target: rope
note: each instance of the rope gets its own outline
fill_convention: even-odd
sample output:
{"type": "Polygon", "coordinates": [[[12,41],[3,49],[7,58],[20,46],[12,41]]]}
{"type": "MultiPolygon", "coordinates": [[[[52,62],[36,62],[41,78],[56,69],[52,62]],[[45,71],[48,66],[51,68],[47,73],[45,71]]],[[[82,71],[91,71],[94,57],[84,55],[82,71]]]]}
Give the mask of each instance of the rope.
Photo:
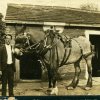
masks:
{"type": "Polygon", "coordinates": [[[61,62],[60,66],[58,67],[60,67],[66,63],[71,53],[71,47],[69,51],[67,58],[66,55],[67,50],[65,49],[63,60],[61,62]]]}
{"type": "MultiPolygon", "coordinates": [[[[62,40],[62,39],[59,40],[63,43],[65,50],[63,58],[63,60],[62,60],[60,65],[58,66],[60,67],[66,63],[69,58],[69,57],[71,53],[71,47],[69,45],[69,51],[68,55],[66,55],[67,51],[66,46],[62,40]]],[[[68,38],[68,37],[64,35],[67,40],[68,38]]],[[[70,42],[71,45],[71,38],[68,42],[70,42]]],[[[69,44],[70,43],[68,43],[68,44],[69,44]]]]}

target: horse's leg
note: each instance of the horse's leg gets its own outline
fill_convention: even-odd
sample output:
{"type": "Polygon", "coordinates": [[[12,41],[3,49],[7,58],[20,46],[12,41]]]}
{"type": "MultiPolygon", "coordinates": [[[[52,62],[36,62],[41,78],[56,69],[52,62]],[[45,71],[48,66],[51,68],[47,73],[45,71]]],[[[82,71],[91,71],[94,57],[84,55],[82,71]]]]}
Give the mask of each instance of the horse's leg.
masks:
{"type": "Polygon", "coordinates": [[[58,91],[57,84],[57,70],[54,69],[53,71],[52,69],[53,75],[52,81],[53,87],[51,94],[52,95],[58,95],[58,91]]]}
{"type": "Polygon", "coordinates": [[[87,66],[88,75],[88,79],[85,89],[87,90],[91,89],[92,85],[92,64],[91,63],[92,59],[92,55],[91,55],[86,58],[85,59],[87,66]]]}
{"type": "Polygon", "coordinates": [[[48,71],[48,79],[49,81],[48,88],[52,88],[52,76],[50,68],[48,71]]]}
{"type": "Polygon", "coordinates": [[[47,68],[48,72],[48,85],[47,94],[50,95],[52,91],[52,75],[50,67],[48,70],[47,68]]]}
{"type": "Polygon", "coordinates": [[[72,89],[76,88],[77,85],[79,81],[79,76],[81,72],[80,65],[80,60],[78,60],[78,61],[74,63],[75,73],[75,75],[71,83],[67,88],[68,89],[72,89]]]}

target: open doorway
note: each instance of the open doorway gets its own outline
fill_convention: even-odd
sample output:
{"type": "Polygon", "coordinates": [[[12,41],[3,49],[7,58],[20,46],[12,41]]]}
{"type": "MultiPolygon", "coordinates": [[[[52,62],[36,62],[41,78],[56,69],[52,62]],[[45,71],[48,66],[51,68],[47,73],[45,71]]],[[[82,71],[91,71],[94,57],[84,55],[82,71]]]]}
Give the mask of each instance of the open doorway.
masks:
{"type": "Polygon", "coordinates": [[[92,63],[93,71],[92,69],[93,77],[100,77],[100,35],[90,35],[89,38],[92,44],[93,45],[94,45],[95,56],[92,58],[92,63]]]}
{"type": "Polygon", "coordinates": [[[41,65],[37,58],[35,56],[34,58],[30,56],[23,56],[20,61],[20,79],[28,80],[41,79],[41,75],[42,71],[41,69],[41,65]]]}

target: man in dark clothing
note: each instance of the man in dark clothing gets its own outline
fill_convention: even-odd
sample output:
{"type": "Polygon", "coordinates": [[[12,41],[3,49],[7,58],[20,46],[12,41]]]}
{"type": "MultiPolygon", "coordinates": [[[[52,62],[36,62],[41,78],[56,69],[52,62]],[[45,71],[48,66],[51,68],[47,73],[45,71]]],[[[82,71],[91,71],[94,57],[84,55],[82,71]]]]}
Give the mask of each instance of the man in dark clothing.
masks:
{"type": "Polygon", "coordinates": [[[12,47],[10,44],[11,42],[12,36],[8,34],[8,35],[5,36],[5,44],[3,44],[0,48],[0,74],[2,74],[2,96],[6,96],[7,87],[7,83],[8,83],[9,95],[10,96],[14,96],[13,90],[14,82],[14,75],[15,69],[16,71],[14,64],[15,66],[14,62],[14,58],[13,54],[12,47]]]}

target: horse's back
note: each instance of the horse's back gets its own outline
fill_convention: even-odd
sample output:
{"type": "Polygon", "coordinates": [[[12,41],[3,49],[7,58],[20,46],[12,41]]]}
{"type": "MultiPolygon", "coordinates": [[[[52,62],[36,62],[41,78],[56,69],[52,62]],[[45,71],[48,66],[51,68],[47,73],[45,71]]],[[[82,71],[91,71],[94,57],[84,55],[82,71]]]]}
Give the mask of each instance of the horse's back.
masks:
{"type": "Polygon", "coordinates": [[[82,36],[81,36],[77,38],[74,38],[78,43],[80,46],[82,50],[83,55],[91,52],[91,46],[90,41],[86,38],[82,36]]]}
{"type": "Polygon", "coordinates": [[[71,41],[71,47],[69,48],[70,52],[69,50],[70,54],[67,62],[69,63],[73,63],[77,61],[79,58],[80,60],[80,58],[82,54],[80,46],[73,38],[71,41]]]}
{"type": "Polygon", "coordinates": [[[66,49],[66,59],[68,56],[67,62],[66,60],[66,64],[69,63],[73,63],[77,61],[82,57],[80,56],[87,54],[91,52],[91,46],[90,41],[86,38],[82,36],[77,37],[79,38],[75,38],[71,39],[71,47],[68,48],[64,48],[63,45],[61,49],[61,46],[59,46],[60,43],[61,45],[60,41],[58,45],[60,48],[58,50],[59,54],[59,58],[61,58],[60,61],[61,61],[64,56],[65,50],[66,49]]]}

